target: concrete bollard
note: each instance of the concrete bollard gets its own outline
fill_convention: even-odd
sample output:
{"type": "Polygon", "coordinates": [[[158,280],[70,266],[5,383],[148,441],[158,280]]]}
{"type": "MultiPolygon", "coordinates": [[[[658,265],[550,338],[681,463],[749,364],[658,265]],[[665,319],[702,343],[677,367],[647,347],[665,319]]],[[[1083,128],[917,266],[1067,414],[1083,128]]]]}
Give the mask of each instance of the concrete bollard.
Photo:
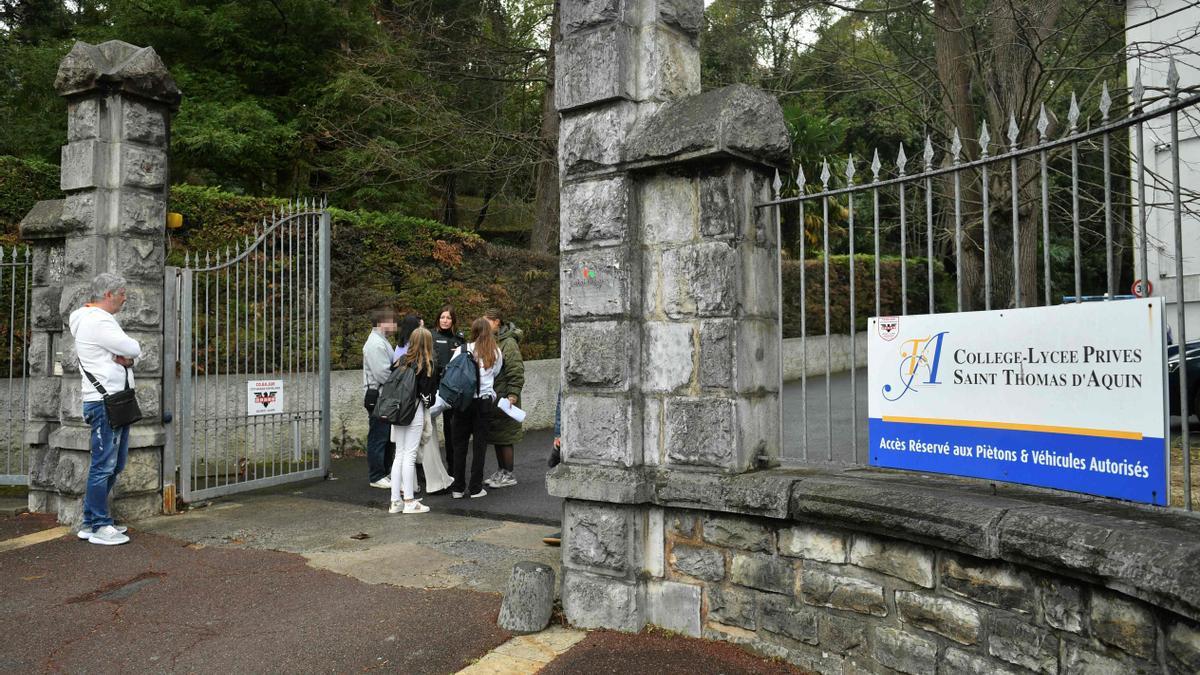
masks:
{"type": "Polygon", "coordinates": [[[551,617],[555,595],[555,571],[547,565],[528,561],[515,563],[503,600],[499,615],[498,623],[501,628],[516,633],[534,633],[545,629],[551,617]]]}

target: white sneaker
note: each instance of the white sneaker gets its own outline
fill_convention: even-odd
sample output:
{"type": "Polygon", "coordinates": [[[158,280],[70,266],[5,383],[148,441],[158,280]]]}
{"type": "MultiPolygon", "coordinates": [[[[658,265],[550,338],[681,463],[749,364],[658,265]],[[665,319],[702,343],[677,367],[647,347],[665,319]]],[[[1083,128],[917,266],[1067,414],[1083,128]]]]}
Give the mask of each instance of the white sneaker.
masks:
{"type": "Polygon", "coordinates": [[[115,527],[111,526],[104,526],[92,533],[88,540],[91,544],[110,545],[118,545],[126,543],[130,541],[129,537],[125,534],[118,531],[115,527]]]}
{"type": "Polygon", "coordinates": [[[378,480],[370,483],[370,487],[385,489],[391,489],[392,484],[389,477],[385,476],[385,477],[378,480]]]}
{"type": "Polygon", "coordinates": [[[513,475],[506,470],[501,478],[492,484],[492,487],[497,488],[503,488],[517,485],[517,481],[513,475]]]}
{"type": "Polygon", "coordinates": [[[390,501],[389,514],[395,514],[400,513],[404,511],[405,506],[403,501],[390,501]]]}
{"type": "Polygon", "coordinates": [[[470,498],[474,499],[475,498],[480,498],[485,496],[489,493],[484,489],[482,489],[478,492],[470,495],[470,498]]]}
{"type": "Polygon", "coordinates": [[[402,512],[405,514],[415,514],[426,513],[430,511],[430,507],[427,506],[418,501],[414,501],[404,504],[402,512]]]}
{"type": "MultiPolygon", "coordinates": [[[[89,540],[93,533],[92,529],[81,528],[77,533],[77,537],[81,540],[89,540]]],[[[127,526],[114,524],[112,527],[119,533],[124,534],[127,532],[127,526]]]]}
{"type": "Polygon", "coordinates": [[[453,499],[460,499],[464,497],[464,493],[462,492],[452,492],[451,495],[453,499]]]}
{"type": "Polygon", "coordinates": [[[493,474],[483,481],[484,484],[489,487],[497,487],[496,483],[500,482],[502,479],[504,474],[504,470],[500,469],[493,473],[493,474]]]}

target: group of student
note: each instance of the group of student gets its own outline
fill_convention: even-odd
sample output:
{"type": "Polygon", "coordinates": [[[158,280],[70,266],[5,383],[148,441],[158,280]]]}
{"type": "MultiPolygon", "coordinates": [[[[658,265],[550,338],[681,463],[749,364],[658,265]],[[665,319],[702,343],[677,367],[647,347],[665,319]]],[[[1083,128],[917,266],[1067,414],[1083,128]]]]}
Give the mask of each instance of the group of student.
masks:
{"type": "Polygon", "coordinates": [[[421,481],[429,494],[448,490],[453,498],[479,498],[487,495],[486,487],[497,489],[514,486],[514,446],[523,438],[522,426],[505,409],[518,407],[524,383],[524,367],[518,343],[522,332],[504,319],[500,311],[492,308],[470,323],[469,337],[458,330],[454,307],[447,305],[440,310],[431,332],[418,314],[408,313],[397,322],[395,311],[385,307],[372,312],[372,330],[363,347],[364,406],[369,416],[367,451],[370,487],[391,490],[390,513],[419,514],[431,510],[420,501],[421,481]],[[416,407],[409,423],[393,424],[376,414],[381,392],[395,372],[412,370],[416,407]],[[438,394],[441,382],[454,359],[470,359],[475,386],[466,401],[456,407],[449,406],[438,394]],[[499,469],[484,480],[487,446],[493,446],[499,469]],[[433,421],[441,415],[445,453],[443,464],[433,421]],[[468,448],[471,456],[469,475],[467,471],[468,448]]]}

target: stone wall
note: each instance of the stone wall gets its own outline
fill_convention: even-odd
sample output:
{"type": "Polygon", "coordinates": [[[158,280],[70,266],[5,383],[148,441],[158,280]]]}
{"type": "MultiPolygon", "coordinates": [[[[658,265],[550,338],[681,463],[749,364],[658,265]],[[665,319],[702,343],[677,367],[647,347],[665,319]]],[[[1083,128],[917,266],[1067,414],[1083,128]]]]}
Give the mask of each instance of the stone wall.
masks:
{"type": "Polygon", "coordinates": [[[88,428],[82,419],[80,376],[72,339],[66,324],[69,313],[89,300],[91,279],[103,272],[117,273],[127,280],[128,299],[118,318],[125,330],[143,346],[138,365],[137,396],[145,418],[130,430],[129,463],[114,491],[114,515],[126,520],[160,512],[164,437],[161,421],[164,262],[170,116],[180,103],[181,93],[155,51],[116,40],[96,45],[78,42],[60,63],[54,87],[67,102],[67,142],[62,149],[60,185],[65,199],[39,202],[21,222],[21,235],[32,247],[31,336],[27,355],[30,376],[27,444],[31,446],[30,511],[57,513],[61,522],[75,524],[81,519],[82,494],[90,461],[88,428]]]}
{"type": "Polygon", "coordinates": [[[1200,554],[1200,522],[1186,514],[982,481],[859,470],[798,472],[777,470],[720,478],[661,471],[646,473],[566,467],[550,475],[551,494],[570,493],[564,537],[564,607],[576,625],[637,630],[648,623],[688,635],[727,640],[819,673],[901,672],[908,673],[1192,673],[1200,671],[1200,578],[1195,562],[1200,554]],[[641,593],[618,594],[591,579],[631,574],[643,579],[641,593]]]}
{"type": "MultiPolygon", "coordinates": [[[[905,673],[1128,672],[1193,671],[1200,639],[1196,624],[1130,597],[1034,569],[992,561],[852,530],[726,516],[694,511],[668,510],[666,583],[675,582],[703,589],[697,611],[702,635],[734,641],[821,673],[894,670],[905,673]]],[[[674,618],[676,630],[685,628],[674,618]]]]}

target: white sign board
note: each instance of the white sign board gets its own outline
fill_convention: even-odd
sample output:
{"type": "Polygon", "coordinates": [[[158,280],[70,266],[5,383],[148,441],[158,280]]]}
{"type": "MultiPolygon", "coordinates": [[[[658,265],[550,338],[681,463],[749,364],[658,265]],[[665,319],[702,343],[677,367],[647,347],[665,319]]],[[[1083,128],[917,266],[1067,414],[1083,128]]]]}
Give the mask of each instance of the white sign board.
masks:
{"type": "Polygon", "coordinates": [[[1162,297],[998,311],[873,318],[869,327],[869,385],[870,465],[995,479],[1160,504],[1166,504],[1166,429],[1162,297]]]}
{"type": "Polygon", "coordinates": [[[275,380],[251,380],[247,382],[247,415],[253,416],[258,415],[280,414],[284,412],[283,380],[277,379],[275,380]]]}

